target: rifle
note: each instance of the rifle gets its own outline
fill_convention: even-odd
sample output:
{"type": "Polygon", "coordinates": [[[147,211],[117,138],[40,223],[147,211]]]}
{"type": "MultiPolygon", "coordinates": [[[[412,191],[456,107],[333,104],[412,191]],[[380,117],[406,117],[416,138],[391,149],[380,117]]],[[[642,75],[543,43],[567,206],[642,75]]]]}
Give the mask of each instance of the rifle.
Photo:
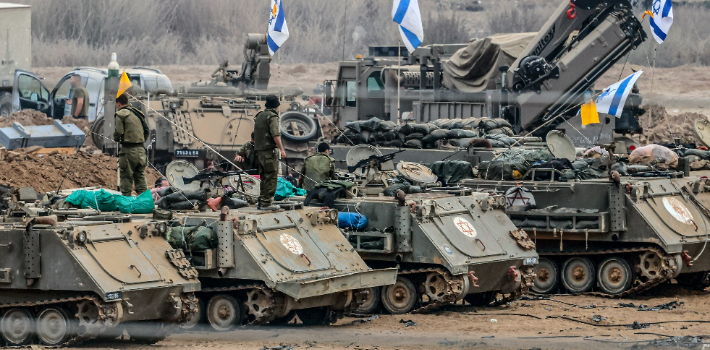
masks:
{"type": "Polygon", "coordinates": [[[351,173],[360,168],[368,165],[374,162],[381,164],[394,159],[395,155],[399,153],[405,152],[407,150],[400,149],[400,150],[392,153],[380,156],[372,155],[366,159],[359,161],[356,165],[352,166],[348,166],[348,171],[351,173]]]}
{"type": "Polygon", "coordinates": [[[214,177],[230,177],[236,175],[249,174],[249,171],[242,170],[238,171],[224,172],[219,171],[215,171],[208,173],[199,174],[193,177],[183,177],[184,184],[189,184],[195,181],[202,180],[210,179],[214,177]]]}

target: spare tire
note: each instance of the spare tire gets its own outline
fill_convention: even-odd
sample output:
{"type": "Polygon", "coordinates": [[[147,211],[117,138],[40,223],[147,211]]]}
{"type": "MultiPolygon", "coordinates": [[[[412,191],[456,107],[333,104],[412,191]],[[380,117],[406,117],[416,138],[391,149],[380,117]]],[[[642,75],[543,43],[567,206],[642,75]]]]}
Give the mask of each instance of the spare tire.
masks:
{"type": "Polygon", "coordinates": [[[93,142],[98,149],[103,150],[105,140],[102,136],[104,123],[104,117],[99,117],[101,118],[96,119],[91,128],[91,137],[93,142]]]}
{"type": "Polygon", "coordinates": [[[314,119],[300,112],[291,111],[281,114],[280,121],[281,134],[285,139],[296,142],[304,142],[310,140],[317,135],[318,127],[314,119]]]}

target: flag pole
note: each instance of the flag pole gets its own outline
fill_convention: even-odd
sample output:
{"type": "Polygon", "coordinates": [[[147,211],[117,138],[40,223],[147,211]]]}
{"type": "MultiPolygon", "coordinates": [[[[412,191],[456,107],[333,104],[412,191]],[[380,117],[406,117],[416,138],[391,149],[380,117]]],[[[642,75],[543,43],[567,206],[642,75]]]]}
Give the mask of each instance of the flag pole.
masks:
{"type": "MultiPolygon", "coordinates": [[[[402,114],[401,113],[401,85],[401,51],[402,41],[401,36],[398,35],[399,39],[398,50],[398,65],[397,88],[397,111],[398,115],[397,116],[398,124],[401,124],[402,120],[401,119],[402,114]]],[[[399,26],[398,29],[399,31],[399,26]]]]}

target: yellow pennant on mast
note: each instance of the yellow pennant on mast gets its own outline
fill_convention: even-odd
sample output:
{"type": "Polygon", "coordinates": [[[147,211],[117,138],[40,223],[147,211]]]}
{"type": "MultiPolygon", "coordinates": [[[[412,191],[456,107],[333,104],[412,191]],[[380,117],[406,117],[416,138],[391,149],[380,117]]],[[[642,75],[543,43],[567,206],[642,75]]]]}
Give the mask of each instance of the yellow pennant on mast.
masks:
{"type": "Polygon", "coordinates": [[[581,106],[581,115],[582,125],[586,126],[587,125],[592,124],[599,123],[599,116],[596,105],[593,99],[590,99],[590,103],[586,103],[581,106]]]}
{"type": "Polygon", "coordinates": [[[132,87],[132,84],[129,78],[124,69],[124,71],[121,77],[117,95],[117,98],[130,88],[132,87]]]}

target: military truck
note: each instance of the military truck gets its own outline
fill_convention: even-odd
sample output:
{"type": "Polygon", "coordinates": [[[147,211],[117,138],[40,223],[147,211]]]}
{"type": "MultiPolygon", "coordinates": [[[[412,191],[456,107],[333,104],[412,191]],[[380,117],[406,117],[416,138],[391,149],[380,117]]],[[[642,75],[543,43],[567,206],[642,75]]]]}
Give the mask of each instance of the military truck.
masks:
{"type": "MultiPolygon", "coordinates": [[[[499,293],[506,294],[505,301],[513,300],[526,293],[533,280],[533,268],[538,259],[534,244],[525,231],[517,229],[505,214],[505,201],[503,197],[473,192],[469,189],[435,188],[436,177],[421,164],[400,162],[397,168],[398,175],[421,187],[431,187],[420,192],[408,194],[398,190],[394,196],[385,194],[390,183],[382,178],[386,172],[395,171],[391,160],[370,145],[361,145],[353,149],[347,159],[351,171],[359,176],[358,185],[347,190],[346,198],[336,198],[333,206],[341,212],[361,215],[367,227],[355,228],[341,227],[354,248],[372,268],[399,268],[399,274],[394,285],[371,289],[369,296],[358,311],[364,313],[375,312],[382,305],[388,313],[402,314],[414,311],[422,312],[461,300],[477,306],[490,304],[499,293]]],[[[315,206],[329,205],[317,200],[315,206]]]]}
{"type": "Polygon", "coordinates": [[[150,220],[133,220],[128,216],[86,216],[74,210],[52,210],[33,205],[38,198],[32,189],[19,189],[11,200],[0,225],[0,335],[3,346],[15,347],[36,344],[48,346],[65,346],[96,337],[114,337],[127,331],[131,338],[142,343],[154,343],[161,340],[175,328],[168,325],[188,322],[198,310],[198,302],[193,293],[200,290],[197,272],[179,252],[171,248],[165,239],[166,224],[150,220]]]}

